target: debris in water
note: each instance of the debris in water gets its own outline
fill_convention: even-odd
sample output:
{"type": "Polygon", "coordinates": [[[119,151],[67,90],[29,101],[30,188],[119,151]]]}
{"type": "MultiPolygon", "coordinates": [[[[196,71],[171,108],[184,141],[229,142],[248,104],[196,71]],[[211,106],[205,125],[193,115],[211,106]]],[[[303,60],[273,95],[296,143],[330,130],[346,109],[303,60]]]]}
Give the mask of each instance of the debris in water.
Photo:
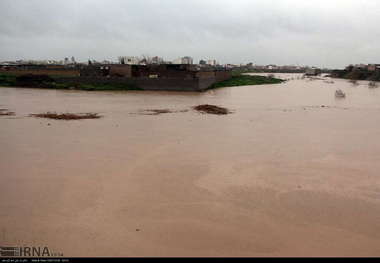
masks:
{"type": "Polygon", "coordinates": [[[12,112],[6,109],[0,109],[0,116],[15,116],[15,112],[12,112]]]}
{"type": "Polygon", "coordinates": [[[101,117],[96,113],[84,113],[79,114],[69,113],[54,113],[46,112],[48,113],[34,114],[30,114],[30,116],[41,118],[55,119],[58,120],[69,120],[88,119],[97,119],[101,117]]]}
{"type": "Polygon", "coordinates": [[[202,113],[221,115],[226,115],[232,113],[226,108],[225,108],[213,105],[206,104],[195,106],[192,108],[202,113]]]}
{"type": "Polygon", "coordinates": [[[183,113],[188,111],[188,110],[172,111],[174,110],[164,109],[149,109],[145,110],[139,110],[139,113],[131,113],[131,114],[148,115],[158,115],[168,113],[176,113],[178,112],[183,113]]]}

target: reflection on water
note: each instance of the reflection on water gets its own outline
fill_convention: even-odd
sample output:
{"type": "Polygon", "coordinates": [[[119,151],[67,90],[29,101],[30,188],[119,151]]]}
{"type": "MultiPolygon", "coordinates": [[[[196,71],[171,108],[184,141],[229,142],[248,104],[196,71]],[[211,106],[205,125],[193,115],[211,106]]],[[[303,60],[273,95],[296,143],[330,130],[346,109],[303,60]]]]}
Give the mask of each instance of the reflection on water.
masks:
{"type": "Polygon", "coordinates": [[[16,116],[0,117],[0,149],[1,159],[0,196],[2,245],[46,244],[72,256],[231,255],[322,255],[379,255],[380,187],[379,183],[380,157],[380,89],[368,88],[366,81],[359,81],[359,85],[354,85],[345,80],[333,79],[334,83],[327,83],[325,79],[302,79],[302,74],[274,74],[290,81],[276,85],[248,86],[217,89],[212,93],[156,92],[152,91],[96,92],[10,88],[0,88],[0,107],[15,112],[16,116]],[[28,115],[47,111],[81,113],[94,111],[104,117],[98,120],[62,121],[33,118],[28,115]],[[203,115],[192,110],[192,106],[206,103],[226,107],[235,112],[225,116],[203,115]],[[167,109],[172,112],[156,115],[143,115],[134,113],[167,109]],[[334,94],[338,88],[347,94],[344,99],[337,99],[334,94]],[[349,213],[361,213],[353,217],[349,213]]]}

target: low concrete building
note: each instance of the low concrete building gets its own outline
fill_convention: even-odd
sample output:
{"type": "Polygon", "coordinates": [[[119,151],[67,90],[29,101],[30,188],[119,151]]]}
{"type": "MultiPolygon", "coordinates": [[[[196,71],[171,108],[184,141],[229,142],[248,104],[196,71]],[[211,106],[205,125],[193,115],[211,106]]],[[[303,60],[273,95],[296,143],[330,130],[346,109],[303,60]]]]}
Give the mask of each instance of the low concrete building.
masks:
{"type": "Polygon", "coordinates": [[[369,64],[367,68],[368,71],[376,71],[377,69],[378,66],[379,68],[380,64],[369,64]]]}
{"type": "Polygon", "coordinates": [[[317,70],[316,68],[307,68],[305,74],[309,76],[314,76],[318,75],[317,70]]]}
{"type": "Polygon", "coordinates": [[[118,59],[120,64],[137,65],[139,64],[139,58],[136,56],[122,56],[118,57],[118,59]]]}

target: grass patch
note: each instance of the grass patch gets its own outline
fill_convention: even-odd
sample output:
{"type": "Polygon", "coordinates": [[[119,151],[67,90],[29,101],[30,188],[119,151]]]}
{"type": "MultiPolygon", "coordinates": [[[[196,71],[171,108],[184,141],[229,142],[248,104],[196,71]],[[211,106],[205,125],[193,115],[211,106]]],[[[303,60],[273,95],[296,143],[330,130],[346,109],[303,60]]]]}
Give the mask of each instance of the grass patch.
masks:
{"type": "Polygon", "coordinates": [[[16,75],[8,74],[0,74],[0,86],[5,87],[10,87],[14,86],[14,84],[16,80],[16,75]]]}
{"type": "Polygon", "coordinates": [[[232,70],[232,76],[241,76],[242,74],[251,73],[255,73],[255,71],[251,70],[232,70]]]}
{"type": "Polygon", "coordinates": [[[212,85],[208,88],[201,91],[206,91],[206,90],[219,88],[228,87],[240,86],[253,85],[275,84],[283,83],[285,81],[284,80],[271,77],[262,76],[242,75],[236,75],[238,76],[234,76],[229,79],[212,85]]]}

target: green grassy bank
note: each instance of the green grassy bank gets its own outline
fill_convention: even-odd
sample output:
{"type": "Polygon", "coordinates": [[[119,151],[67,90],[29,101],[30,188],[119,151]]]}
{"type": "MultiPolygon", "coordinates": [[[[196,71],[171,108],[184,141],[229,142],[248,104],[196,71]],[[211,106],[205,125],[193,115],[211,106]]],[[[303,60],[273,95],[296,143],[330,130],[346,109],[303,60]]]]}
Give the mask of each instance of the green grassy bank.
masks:
{"type": "Polygon", "coordinates": [[[212,85],[208,88],[203,90],[203,91],[220,88],[227,87],[241,86],[252,85],[277,84],[285,82],[284,81],[284,80],[271,77],[264,76],[260,76],[246,75],[238,74],[234,76],[233,76],[229,79],[212,85]]]}

